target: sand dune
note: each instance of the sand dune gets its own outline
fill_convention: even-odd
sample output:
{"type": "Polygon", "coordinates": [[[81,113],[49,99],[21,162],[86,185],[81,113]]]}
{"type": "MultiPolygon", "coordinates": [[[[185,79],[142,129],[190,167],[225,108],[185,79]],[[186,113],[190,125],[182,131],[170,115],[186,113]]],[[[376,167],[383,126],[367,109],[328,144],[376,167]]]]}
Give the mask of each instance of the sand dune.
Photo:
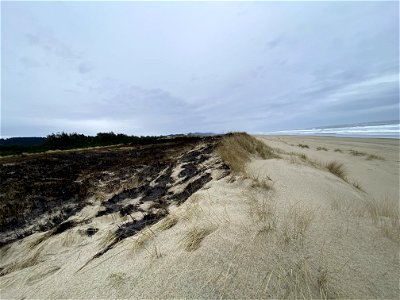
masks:
{"type": "MultiPolygon", "coordinates": [[[[9,270],[0,278],[1,298],[252,298],[399,298],[399,141],[380,139],[347,139],[316,137],[278,137],[258,136],[259,140],[269,145],[279,158],[263,159],[253,155],[243,172],[224,177],[219,170],[211,171],[212,179],[180,206],[172,205],[168,216],[157,223],[147,227],[137,234],[123,240],[100,257],[91,259],[112,240],[112,233],[123,218],[116,213],[94,218],[90,224],[82,224],[38,242],[46,233],[36,233],[1,248],[1,268],[9,270]],[[333,161],[343,165],[344,174],[340,178],[325,167],[333,161]],[[98,232],[90,236],[81,233],[91,227],[99,228],[98,232]]],[[[75,218],[93,215],[100,207],[92,206],[81,211],[75,218]]],[[[218,158],[215,153],[208,163],[218,158]]]]}

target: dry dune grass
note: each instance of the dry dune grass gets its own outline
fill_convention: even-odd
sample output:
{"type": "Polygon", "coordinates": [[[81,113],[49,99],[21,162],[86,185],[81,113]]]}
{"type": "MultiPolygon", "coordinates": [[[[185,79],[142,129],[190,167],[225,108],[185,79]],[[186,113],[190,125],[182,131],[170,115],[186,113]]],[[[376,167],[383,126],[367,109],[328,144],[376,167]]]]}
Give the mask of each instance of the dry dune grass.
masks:
{"type": "Polygon", "coordinates": [[[362,187],[358,181],[353,181],[352,185],[357,189],[363,192],[365,192],[365,191],[362,187]]]}
{"type": "Polygon", "coordinates": [[[380,229],[383,236],[395,242],[400,243],[400,226],[399,205],[398,201],[388,197],[375,199],[367,196],[363,200],[357,201],[340,201],[336,199],[331,202],[332,209],[342,211],[348,213],[347,218],[349,218],[349,223],[353,217],[370,219],[375,226],[380,229]]]}
{"type": "Polygon", "coordinates": [[[384,158],[380,156],[374,154],[371,154],[367,155],[366,159],[369,160],[384,160],[384,158]]]}
{"type": "Polygon", "coordinates": [[[368,214],[376,226],[381,229],[385,236],[397,242],[400,242],[400,232],[399,209],[399,205],[398,201],[390,199],[387,197],[378,201],[374,199],[368,199],[365,203],[365,208],[368,214]]]}
{"type": "Polygon", "coordinates": [[[292,164],[296,164],[300,163],[301,164],[305,164],[313,167],[317,167],[321,165],[320,164],[313,160],[309,158],[306,154],[302,153],[292,152],[285,152],[281,153],[284,154],[288,155],[288,159],[292,164]]]}
{"type": "Polygon", "coordinates": [[[258,199],[257,195],[253,193],[249,192],[247,196],[248,201],[249,205],[249,211],[250,217],[256,226],[256,234],[266,234],[276,229],[277,221],[278,223],[276,202],[273,201],[270,194],[262,194],[260,199],[258,199]]]}
{"type": "Polygon", "coordinates": [[[326,169],[333,174],[347,182],[347,178],[346,171],[343,164],[336,161],[332,161],[326,164],[326,169]]]}
{"type": "Polygon", "coordinates": [[[267,176],[267,178],[261,178],[263,177],[259,174],[255,175],[256,174],[246,174],[244,178],[245,179],[250,179],[251,181],[251,185],[249,185],[253,188],[259,188],[268,191],[268,190],[272,190],[273,186],[273,183],[271,179],[267,176]]]}
{"type": "Polygon", "coordinates": [[[304,207],[299,204],[296,204],[289,207],[288,212],[286,213],[281,225],[280,236],[280,240],[284,246],[288,246],[291,241],[299,241],[302,246],[303,244],[305,235],[310,226],[312,221],[314,218],[314,214],[312,210],[304,207]]]}
{"type": "Polygon", "coordinates": [[[309,146],[305,144],[300,144],[302,143],[298,144],[298,147],[305,148],[309,149],[309,146]]]}
{"type": "Polygon", "coordinates": [[[292,254],[294,255],[288,257],[286,256],[278,258],[279,262],[275,267],[272,274],[275,278],[275,282],[270,285],[279,297],[276,298],[293,299],[327,299],[337,296],[333,288],[332,289],[334,275],[335,271],[328,267],[323,258],[316,258],[317,262],[311,262],[308,256],[292,254]]]}
{"type": "Polygon", "coordinates": [[[318,151],[327,151],[329,150],[325,147],[320,147],[320,146],[315,149],[318,151]]]}
{"type": "Polygon", "coordinates": [[[108,246],[112,241],[115,237],[115,235],[114,231],[110,230],[108,230],[106,234],[102,237],[99,243],[99,247],[102,249],[108,246]]]}
{"type": "Polygon", "coordinates": [[[3,266],[3,267],[0,271],[0,276],[3,276],[10,273],[15,271],[20,270],[34,266],[40,262],[39,258],[40,258],[41,253],[43,250],[43,244],[42,246],[37,249],[37,250],[33,252],[33,254],[29,256],[24,259],[19,260],[21,261],[16,261],[10,264],[3,266]]]}
{"type": "Polygon", "coordinates": [[[334,285],[334,271],[324,261],[322,253],[317,257],[311,257],[308,253],[308,243],[315,243],[309,240],[306,244],[306,237],[315,218],[315,211],[301,203],[296,203],[280,209],[278,203],[274,199],[274,191],[265,191],[258,193],[250,190],[246,196],[249,206],[250,218],[254,226],[247,228],[248,235],[252,236],[252,242],[245,248],[247,252],[255,251],[254,256],[260,259],[263,253],[267,253],[273,260],[259,262],[268,265],[261,290],[257,292],[260,298],[270,297],[295,299],[300,298],[318,298],[325,299],[336,295],[331,287],[334,285]],[[260,244],[262,248],[256,249],[260,244]]]}
{"type": "Polygon", "coordinates": [[[178,219],[177,216],[173,215],[169,215],[163,219],[160,223],[158,227],[159,230],[166,230],[171,228],[177,224],[178,223],[178,219]]]}
{"type": "Polygon", "coordinates": [[[141,233],[133,238],[134,240],[132,246],[133,253],[134,252],[136,252],[146,248],[146,244],[156,236],[155,232],[149,228],[148,227],[146,228],[140,232],[141,233]]]}
{"type": "Polygon", "coordinates": [[[211,228],[203,227],[194,227],[189,230],[186,233],[183,239],[182,240],[182,244],[186,251],[194,251],[198,249],[200,247],[201,243],[205,237],[209,235],[213,230],[211,228]]]}
{"type": "Polygon", "coordinates": [[[366,160],[383,160],[385,159],[381,156],[373,154],[370,154],[362,151],[354,150],[349,150],[349,153],[354,156],[365,156],[366,158],[366,160]]]}
{"type": "Polygon", "coordinates": [[[187,222],[199,218],[202,211],[202,209],[199,203],[202,198],[200,195],[193,194],[190,200],[185,203],[185,209],[182,215],[180,215],[180,218],[187,222]]]}
{"type": "Polygon", "coordinates": [[[329,170],[328,171],[340,178],[346,182],[351,184],[357,189],[363,192],[366,192],[361,185],[357,180],[350,181],[347,175],[347,172],[344,164],[337,161],[332,161],[324,164],[324,163],[309,158],[306,154],[293,152],[287,153],[289,156],[289,161],[292,163],[298,163],[300,162],[316,168],[329,170]]]}
{"type": "Polygon", "coordinates": [[[234,173],[243,173],[245,170],[245,164],[250,161],[252,155],[260,157],[263,159],[279,158],[279,155],[276,154],[273,149],[261,141],[247,134],[242,132],[235,133],[229,134],[225,137],[224,137],[216,151],[229,166],[234,173]]]}

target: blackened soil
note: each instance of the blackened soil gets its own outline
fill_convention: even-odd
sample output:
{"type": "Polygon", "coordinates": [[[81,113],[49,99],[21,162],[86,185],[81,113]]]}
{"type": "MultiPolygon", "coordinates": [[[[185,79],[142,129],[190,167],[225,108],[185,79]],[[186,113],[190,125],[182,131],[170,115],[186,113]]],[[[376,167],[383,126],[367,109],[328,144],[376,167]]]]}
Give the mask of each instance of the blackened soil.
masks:
{"type": "MultiPolygon", "coordinates": [[[[88,199],[94,192],[99,190],[109,193],[120,189],[122,182],[129,182],[133,177],[141,180],[139,184],[116,195],[104,203],[98,216],[119,211],[123,216],[141,210],[138,206],[131,204],[125,205],[123,199],[141,197],[142,201],[155,201],[159,208],[172,201],[182,202],[211,179],[210,175],[205,174],[195,181],[190,183],[185,191],[178,195],[168,195],[168,185],[172,183],[171,172],[178,163],[187,162],[182,175],[187,180],[201,172],[198,166],[208,158],[221,137],[185,138],[168,139],[151,145],[120,146],[74,151],[67,151],[0,158],[0,246],[7,244],[36,232],[52,229],[55,234],[59,233],[75,225],[65,220],[77,213],[88,204],[88,199]],[[190,151],[201,143],[207,145],[200,150],[190,151]]],[[[138,229],[143,224],[148,224],[156,216],[150,216],[146,222],[122,227],[115,233],[117,242],[138,229]]]]}

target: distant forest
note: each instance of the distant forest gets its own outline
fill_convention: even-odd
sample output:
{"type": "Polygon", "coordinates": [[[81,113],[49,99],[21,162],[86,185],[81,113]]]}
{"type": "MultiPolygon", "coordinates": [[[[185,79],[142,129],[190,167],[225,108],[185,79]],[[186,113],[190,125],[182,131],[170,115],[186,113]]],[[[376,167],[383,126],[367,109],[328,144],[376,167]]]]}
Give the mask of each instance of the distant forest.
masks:
{"type": "Polygon", "coordinates": [[[127,144],[131,145],[138,144],[146,144],[155,143],[167,137],[155,136],[130,136],[123,134],[116,134],[112,132],[108,133],[99,133],[95,136],[87,136],[82,134],[74,133],[69,134],[65,132],[48,135],[46,138],[42,137],[20,137],[5,139],[0,139],[0,156],[11,155],[26,153],[30,153],[43,152],[49,150],[63,150],[81,148],[122,144],[127,144]]]}

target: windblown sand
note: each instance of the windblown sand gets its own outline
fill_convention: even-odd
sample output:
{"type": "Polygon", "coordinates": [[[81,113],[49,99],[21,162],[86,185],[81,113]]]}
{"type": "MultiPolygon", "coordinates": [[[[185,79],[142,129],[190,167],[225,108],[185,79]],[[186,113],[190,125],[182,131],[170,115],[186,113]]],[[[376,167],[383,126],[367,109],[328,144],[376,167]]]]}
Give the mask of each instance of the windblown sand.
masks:
{"type": "MultiPolygon", "coordinates": [[[[399,160],[399,140],[387,139],[364,139],[309,137],[257,137],[274,148],[281,158],[264,160],[254,158],[247,166],[246,175],[230,176],[219,179],[218,174],[213,174],[213,179],[180,206],[172,208],[168,218],[143,230],[137,235],[126,239],[100,257],[89,261],[111,239],[110,234],[122,221],[117,215],[109,215],[94,219],[94,224],[83,224],[37,243],[46,233],[37,233],[1,248],[1,268],[9,268],[9,273],[0,278],[1,298],[269,298],[399,298],[399,160]],[[346,173],[345,181],[329,172],[324,166],[333,160],[342,163],[346,173]],[[79,233],[90,226],[100,229],[91,238],[79,233]]],[[[85,215],[94,215],[96,207],[88,207],[75,217],[84,219],[85,215]]]]}

